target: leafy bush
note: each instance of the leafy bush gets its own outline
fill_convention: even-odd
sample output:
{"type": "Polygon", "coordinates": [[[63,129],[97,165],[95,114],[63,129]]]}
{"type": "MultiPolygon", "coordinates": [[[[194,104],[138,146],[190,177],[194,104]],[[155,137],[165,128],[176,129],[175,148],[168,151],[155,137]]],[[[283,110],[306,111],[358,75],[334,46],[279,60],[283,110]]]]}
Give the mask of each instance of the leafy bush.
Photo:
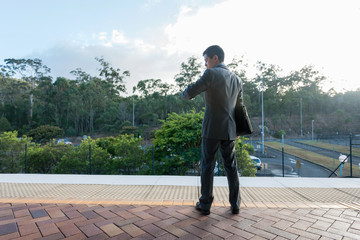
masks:
{"type": "Polygon", "coordinates": [[[42,147],[38,145],[35,145],[29,148],[27,154],[27,164],[29,173],[54,173],[55,169],[59,163],[62,157],[67,155],[74,151],[74,147],[70,145],[64,144],[56,144],[53,142],[42,147]]]}
{"type": "Polygon", "coordinates": [[[3,117],[1,117],[0,120],[0,132],[9,131],[11,130],[11,125],[7,118],[3,117]]]}
{"type": "Polygon", "coordinates": [[[29,131],[27,135],[30,137],[32,137],[35,142],[41,143],[45,143],[51,140],[51,139],[59,137],[63,135],[64,133],[64,131],[60,128],[56,126],[44,125],[39,127],[38,127],[29,131]]]}
{"type": "Polygon", "coordinates": [[[274,134],[275,139],[276,138],[281,139],[283,134],[285,137],[286,133],[284,130],[280,130],[278,131],[274,134]]]}
{"type": "Polygon", "coordinates": [[[203,115],[203,112],[196,113],[194,110],[185,114],[170,113],[166,121],[162,121],[162,125],[160,129],[155,132],[155,138],[153,142],[155,149],[155,169],[156,174],[172,174],[183,175],[193,168],[198,170],[201,157],[201,152],[200,148],[201,144],[201,131],[203,115]]]}
{"type": "Polygon", "coordinates": [[[146,168],[147,168],[146,163],[149,163],[148,152],[144,147],[142,138],[138,137],[134,137],[133,135],[129,135],[125,134],[126,135],[119,135],[114,143],[112,147],[116,153],[109,160],[106,165],[107,172],[110,174],[120,174],[118,173],[127,174],[133,174],[144,173],[146,168]]]}
{"type": "Polygon", "coordinates": [[[74,147],[72,151],[62,157],[54,172],[64,174],[85,174],[89,173],[90,169],[90,164],[89,160],[90,152],[90,145],[91,147],[91,173],[100,174],[105,174],[106,172],[105,166],[109,158],[107,151],[97,145],[95,141],[89,137],[86,139],[84,139],[78,147],[74,147]]]}
{"type": "Polygon", "coordinates": [[[19,138],[17,137],[18,133],[16,130],[12,132],[4,132],[0,134],[0,172],[7,173],[17,173],[22,172],[25,170],[21,163],[24,155],[25,147],[26,143],[29,147],[31,146],[30,139],[26,137],[19,138]]]}
{"type": "Polygon", "coordinates": [[[257,171],[255,167],[254,168],[253,160],[249,157],[249,152],[252,152],[252,145],[247,143],[244,143],[245,138],[238,138],[236,141],[235,145],[236,153],[236,157],[238,165],[238,167],[242,176],[248,176],[253,177],[257,171]]]}

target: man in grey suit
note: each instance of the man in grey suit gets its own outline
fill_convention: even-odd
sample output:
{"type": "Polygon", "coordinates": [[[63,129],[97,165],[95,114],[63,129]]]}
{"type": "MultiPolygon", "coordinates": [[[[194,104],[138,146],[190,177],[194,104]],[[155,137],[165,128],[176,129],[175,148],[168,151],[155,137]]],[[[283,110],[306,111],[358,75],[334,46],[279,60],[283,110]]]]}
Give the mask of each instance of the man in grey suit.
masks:
{"type": "Polygon", "coordinates": [[[234,109],[237,101],[242,99],[242,82],[237,78],[235,74],[231,73],[223,62],[225,54],[222,48],[216,45],[207,48],[203,54],[205,62],[206,70],[198,81],[188,87],[182,94],[182,99],[191,99],[202,92],[205,92],[205,111],[202,126],[202,151],[201,174],[201,196],[196,205],[196,209],[200,211],[205,215],[210,214],[210,210],[213,200],[213,185],[214,171],[216,160],[216,154],[219,148],[221,152],[229,186],[229,200],[233,214],[238,214],[241,200],[239,185],[239,180],[235,155],[236,126],[234,109]]]}

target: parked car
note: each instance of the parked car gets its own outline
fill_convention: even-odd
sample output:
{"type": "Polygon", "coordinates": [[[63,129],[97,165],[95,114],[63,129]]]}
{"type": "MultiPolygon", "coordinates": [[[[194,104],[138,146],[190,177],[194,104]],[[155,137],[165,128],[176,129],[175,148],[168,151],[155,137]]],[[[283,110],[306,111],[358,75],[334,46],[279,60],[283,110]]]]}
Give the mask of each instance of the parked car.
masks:
{"type": "Polygon", "coordinates": [[[258,169],[256,170],[260,170],[262,169],[262,165],[261,161],[258,157],[252,156],[250,154],[250,157],[253,161],[254,166],[258,169]]]}
{"type": "Polygon", "coordinates": [[[60,139],[56,142],[58,143],[62,143],[71,145],[73,143],[67,139],[60,139]]]}

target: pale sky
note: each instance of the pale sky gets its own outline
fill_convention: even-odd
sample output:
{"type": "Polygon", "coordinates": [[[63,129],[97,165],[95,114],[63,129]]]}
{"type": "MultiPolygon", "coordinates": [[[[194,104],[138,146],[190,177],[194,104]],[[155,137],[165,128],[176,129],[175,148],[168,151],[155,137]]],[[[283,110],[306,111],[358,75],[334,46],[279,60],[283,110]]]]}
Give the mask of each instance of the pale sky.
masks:
{"type": "Polygon", "coordinates": [[[0,65],[4,64],[3,60],[7,58],[41,58],[44,64],[51,68],[53,79],[60,76],[75,79],[69,72],[77,68],[81,68],[92,75],[96,75],[100,66],[94,58],[102,56],[116,68],[130,71],[132,77],[126,78],[128,94],[132,92],[132,88],[138,81],[151,78],[159,79],[174,84],[174,77],[180,70],[180,64],[193,55],[203,63],[202,52],[210,45],[218,44],[226,51],[225,63],[229,63],[233,57],[243,57],[249,64],[249,73],[253,72],[252,67],[257,61],[278,65],[284,70],[284,74],[298,70],[307,65],[314,65],[317,70],[328,78],[325,89],[333,87],[338,91],[360,89],[359,67],[360,63],[360,0],[182,0],[6,0],[0,0],[1,11],[0,18],[1,23],[0,40],[0,65]]]}

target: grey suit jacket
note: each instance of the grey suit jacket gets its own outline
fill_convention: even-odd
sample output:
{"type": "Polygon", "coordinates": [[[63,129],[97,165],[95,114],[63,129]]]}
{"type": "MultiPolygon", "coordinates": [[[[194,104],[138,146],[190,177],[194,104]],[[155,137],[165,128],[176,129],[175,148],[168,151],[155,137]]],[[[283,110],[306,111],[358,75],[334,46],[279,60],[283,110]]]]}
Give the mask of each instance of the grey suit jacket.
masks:
{"type": "Polygon", "coordinates": [[[237,78],[235,74],[231,73],[223,63],[220,63],[213,68],[207,69],[199,80],[193,84],[187,87],[187,89],[183,92],[182,97],[184,99],[191,99],[202,92],[205,92],[205,111],[202,126],[202,137],[223,140],[232,140],[236,139],[235,106],[237,101],[242,101],[242,84],[241,80],[237,78]]]}

